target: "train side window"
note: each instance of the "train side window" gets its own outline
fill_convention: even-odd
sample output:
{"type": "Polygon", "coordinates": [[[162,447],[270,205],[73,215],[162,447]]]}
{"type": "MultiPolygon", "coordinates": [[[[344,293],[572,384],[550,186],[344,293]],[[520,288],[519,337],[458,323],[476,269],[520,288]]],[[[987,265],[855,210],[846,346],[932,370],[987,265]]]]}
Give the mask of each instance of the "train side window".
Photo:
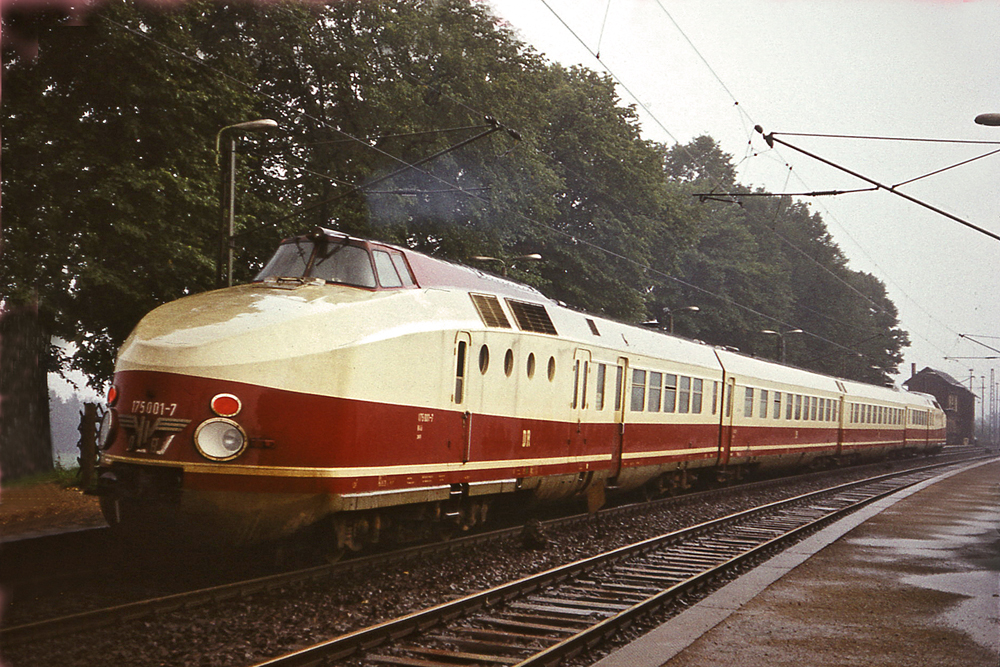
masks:
{"type": "Polygon", "coordinates": [[[760,390],[759,413],[760,418],[766,418],[768,413],[769,397],[769,391],[765,389],[760,390]]]}
{"type": "Polygon", "coordinates": [[[837,421],[838,419],[838,403],[834,400],[832,407],[832,421],[837,421]]]}
{"type": "Polygon", "coordinates": [[[832,421],[831,414],[832,416],[832,409],[833,403],[832,399],[827,399],[826,404],[826,421],[832,421]]]}
{"type": "Polygon", "coordinates": [[[535,359],[534,353],[529,353],[526,362],[526,374],[529,379],[533,378],[535,371],[536,364],[535,359]]]}
{"type": "Polygon", "coordinates": [[[816,421],[818,417],[818,405],[819,399],[816,397],[812,397],[810,400],[811,407],[810,411],[811,419],[812,421],[816,421]]]}
{"type": "Polygon", "coordinates": [[[751,387],[745,387],[745,394],[744,417],[753,417],[754,395],[754,389],[751,387]]]}
{"type": "Polygon", "coordinates": [[[680,379],[680,386],[678,394],[678,413],[688,413],[690,408],[691,378],[683,375],[680,379]]]}
{"type": "Polygon", "coordinates": [[[780,419],[781,411],[781,392],[775,391],[773,399],[773,406],[772,419],[780,419]]]}
{"type": "Polygon", "coordinates": [[[596,410],[604,410],[605,398],[606,372],[606,364],[600,363],[597,368],[596,391],[596,410]]]}
{"type": "Polygon", "coordinates": [[[646,379],[646,371],[638,369],[633,369],[632,386],[630,408],[633,411],[643,411],[645,403],[646,379]]]}
{"type": "Polygon", "coordinates": [[[802,395],[795,395],[795,405],[794,420],[801,420],[802,416],[802,395]]]}
{"type": "Polygon", "coordinates": [[[733,395],[735,391],[735,384],[730,384],[728,391],[725,391],[725,417],[730,418],[733,412],[733,395]]]}
{"type": "Polygon", "coordinates": [[[711,409],[711,414],[714,415],[717,413],[718,399],[719,385],[719,381],[713,381],[713,389],[711,409]]]}
{"type": "Polygon", "coordinates": [[[514,357],[512,349],[509,348],[505,353],[504,366],[504,371],[506,376],[510,377],[513,371],[514,363],[514,357]]]}
{"type": "Polygon", "coordinates": [[[556,362],[554,357],[550,356],[548,363],[547,371],[547,375],[550,382],[554,380],[556,371],[556,362]]]}
{"type": "Polygon", "coordinates": [[[791,420],[793,415],[794,399],[793,394],[786,394],[786,400],[787,402],[786,407],[786,411],[785,420],[791,420]]]}
{"type": "Polygon", "coordinates": [[[589,369],[589,361],[584,361],[583,366],[582,388],[581,395],[581,405],[582,409],[587,409],[588,405],[587,400],[588,383],[589,369]]]}
{"type": "Polygon", "coordinates": [[[677,375],[673,374],[665,374],[665,381],[663,397],[663,412],[673,413],[676,409],[677,379],[677,375]]]}
{"type": "Polygon", "coordinates": [[[661,408],[662,378],[662,373],[656,372],[650,372],[649,376],[648,397],[648,411],[653,412],[659,412],[661,408]]]}
{"type": "Polygon", "coordinates": [[[616,412],[621,410],[622,406],[622,397],[624,366],[618,365],[616,370],[615,391],[614,409],[616,412]]]}
{"type": "Polygon", "coordinates": [[[691,413],[698,414],[702,413],[703,391],[704,380],[696,378],[692,380],[692,390],[691,413]]]}
{"type": "Polygon", "coordinates": [[[464,396],[465,362],[467,344],[466,341],[459,341],[458,345],[457,356],[456,378],[455,385],[455,394],[454,399],[455,403],[462,403],[464,396]]]}
{"type": "Polygon", "coordinates": [[[489,350],[488,346],[484,344],[481,347],[479,355],[479,368],[482,374],[484,374],[488,371],[490,357],[489,350]]]}

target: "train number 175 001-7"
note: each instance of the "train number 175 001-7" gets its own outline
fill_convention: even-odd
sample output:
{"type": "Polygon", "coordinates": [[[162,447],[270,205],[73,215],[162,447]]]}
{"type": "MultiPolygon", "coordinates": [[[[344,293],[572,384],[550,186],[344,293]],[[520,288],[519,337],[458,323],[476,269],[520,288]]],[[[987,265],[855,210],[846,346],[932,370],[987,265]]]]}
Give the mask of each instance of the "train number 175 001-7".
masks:
{"type": "Polygon", "coordinates": [[[173,416],[177,407],[176,403],[169,404],[161,402],[136,400],[132,402],[132,414],[139,414],[173,416]]]}

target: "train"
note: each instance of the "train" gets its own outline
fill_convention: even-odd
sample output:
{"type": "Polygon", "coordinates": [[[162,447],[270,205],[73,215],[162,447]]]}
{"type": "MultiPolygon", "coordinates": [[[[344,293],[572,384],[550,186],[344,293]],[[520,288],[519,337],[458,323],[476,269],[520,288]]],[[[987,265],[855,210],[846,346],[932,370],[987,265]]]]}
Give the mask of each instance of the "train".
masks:
{"type": "Polygon", "coordinates": [[[931,396],[832,377],[569,308],[528,285],[402,247],[319,228],[284,241],[253,281],[168,302],[145,316],[120,348],[101,426],[98,494],[106,520],[117,531],[192,536],[238,547],[302,534],[319,536],[333,550],[354,550],[436,526],[466,529],[482,524],[496,507],[541,504],[576,498],[596,511],[611,493],[666,494],[700,481],[726,481],[749,471],[777,471],[938,452],[945,442],[945,414],[931,396]]]}

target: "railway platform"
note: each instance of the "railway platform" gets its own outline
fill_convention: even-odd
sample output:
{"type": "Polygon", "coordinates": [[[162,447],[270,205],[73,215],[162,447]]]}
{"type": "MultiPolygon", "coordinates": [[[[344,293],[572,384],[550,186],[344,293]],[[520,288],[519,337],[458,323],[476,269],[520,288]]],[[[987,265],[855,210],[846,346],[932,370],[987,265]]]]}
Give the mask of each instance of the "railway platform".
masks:
{"type": "Polygon", "coordinates": [[[1000,663],[1000,460],[992,460],[893,494],[818,532],[597,663],[592,667],[717,667],[724,664],[745,667],[837,667],[852,666],[877,667],[998,667],[1000,663]]]}

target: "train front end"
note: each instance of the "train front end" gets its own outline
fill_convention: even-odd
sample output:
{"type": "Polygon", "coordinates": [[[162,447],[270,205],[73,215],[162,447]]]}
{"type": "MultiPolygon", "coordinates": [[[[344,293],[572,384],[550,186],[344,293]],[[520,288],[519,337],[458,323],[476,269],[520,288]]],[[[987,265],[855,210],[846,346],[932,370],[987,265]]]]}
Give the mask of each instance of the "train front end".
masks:
{"type": "Polygon", "coordinates": [[[215,544],[248,544],[282,538],[316,524],[335,510],[336,498],[352,480],[329,471],[360,463],[364,452],[355,442],[369,404],[355,399],[352,379],[357,377],[357,349],[383,329],[402,327],[400,301],[418,292],[401,254],[374,250],[365,242],[324,232],[286,241],[255,282],[183,298],[155,309],[141,321],[119,352],[100,439],[99,493],[104,514],[111,527],[137,539],[180,538],[215,544]]]}

